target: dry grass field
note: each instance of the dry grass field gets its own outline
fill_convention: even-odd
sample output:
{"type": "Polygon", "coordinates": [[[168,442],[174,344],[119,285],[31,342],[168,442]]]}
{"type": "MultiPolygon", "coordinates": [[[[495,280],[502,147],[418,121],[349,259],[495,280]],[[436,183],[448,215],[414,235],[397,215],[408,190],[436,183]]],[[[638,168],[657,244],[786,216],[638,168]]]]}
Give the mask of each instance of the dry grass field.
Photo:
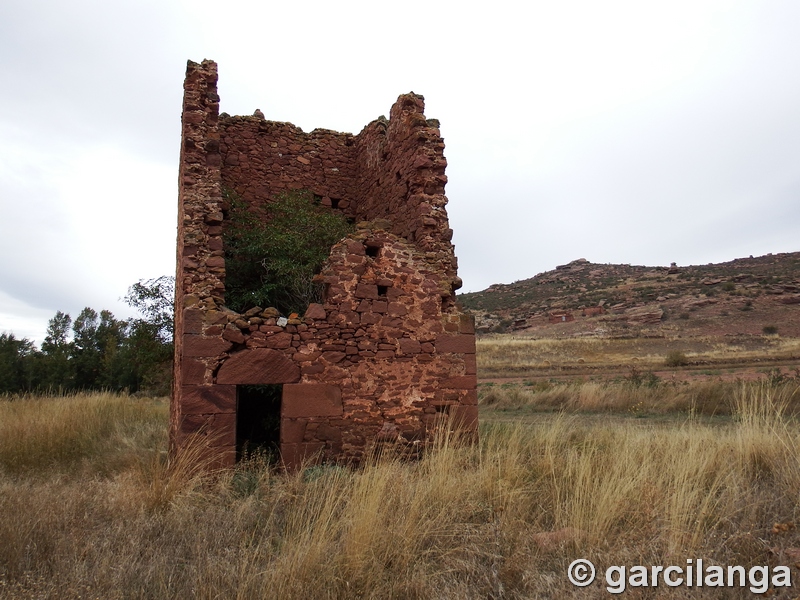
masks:
{"type": "MultiPolygon", "coordinates": [[[[672,396],[693,387],[624,383],[556,390],[542,386],[483,386],[480,442],[471,446],[443,433],[421,462],[405,463],[380,458],[357,470],[318,466],[290,476],[273,472],[254,461],[229,472],[204,477],[183,465],[166,463],[167,401],[104,394],[0,400],[0,598],[597,598],[610,596],[599,580],[587,588],[571,587],[565,569],[576,557],[591,559],[601,571],[609,565],[685,565],[688,558],[703,558],[707,564],[790,566],[797,587],[800,535],[796,529],[800,496],[800,427],[793,416],[800,397],[797,382],[790,380],[730,385],[711,397],[696,393],[693,407],[672,396]],[[660,387],[663,395],[636,408],[636,396],[660,387]],[[728,408],[723,419],[705,419],[712,401],[728,408]],[[629,398],[618,406],[601,398],[625,391],[629,398]]],[[[628,588],[628,598],[751,598],[749,588],[667,588],[628,588]]],[[[774,598],[797,598],[797,588],[766,590],[774,598]]]]}
{"type": "Polygon", "coordinates": [[[628,369],[633,366],[641,370],[662,370],[670,366],[669,356],[683,355],[682,365],[696,370],[768,367],[775,365],[790,367],[800,365],[800,338],[786,338],[775,335],[723,338],[716,336],[672,339],[666,338],[641,338],[617,339],[594,337],[557,339],[551,338],[536,338],[508,335],[486,335],[477,339],[479,375],[484,378],[523,376],[534,377],[597,373],[606,374],[628,369]]]}

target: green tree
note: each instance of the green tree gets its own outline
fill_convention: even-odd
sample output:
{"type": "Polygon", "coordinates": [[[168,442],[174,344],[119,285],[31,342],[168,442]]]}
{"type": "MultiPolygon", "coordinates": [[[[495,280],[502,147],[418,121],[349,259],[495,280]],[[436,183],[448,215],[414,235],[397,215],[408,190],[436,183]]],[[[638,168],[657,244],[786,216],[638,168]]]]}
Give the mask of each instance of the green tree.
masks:
{"type": "Polygon", "coordinates": [[[75,375],[75,386],[80,389],[90,389],[97,385],[100,375],[102,359],[102,351],[97,340],[98,316],[95,310],[85,307],[75,320],[72,327],[73,335],[73,341],[71,353],[75,375]]]}
{"type": "Polygon", "coordinates": [[[100,314],[100,321],[97,327],[96,338],[101,357],[100,375],[97,384],[106,389],[120,390],[127,387],[123,380],[125,376],[126,368],[121,350],[127,338],[128,322],[117,320],[109,310],[102,310],[100,314]]]}
{"type": "Polygon", "coordinates": [[[129,288],[125,301],[142,314],[142,318],[132,318],[127,321],[125,339],[117,354],[116,362],[124,367],[119,370],[120,383],[132,392],[142,390],[157,394],[168,394],[171,384],[173,348],[174,277],[163,276],[155,279],[140,281],[129,288]]]}
{"type": "Polygon", "coordinates": [[[173,335],[174,309],[174,292],[175,278],[170,276],[163,276],[148,280],[141,280],[130,287],[124,300],[130,306],[138,310],[145,317],[140,320],[148,324],[154,334],[165,343],[171,342],[173,335]]]}
{"type": "Polygon", "coordinates": [[[120,390],[126,388],[129,382],[125,375],[126,367],[120,354],[120,349],[126,341],[127,322],[118,320],[107,309],[100,312],[99,319],[96,311],[88,307],[82,311],[73,324],[72,360],[75,372],[75,387],[81,389],[109,389],[120,390]]]}
{"type": "Polygon", "coordinates": [[[0,333],[0,394],[17,393],[34,389],[34,372],[37,353],[35,346],[29,339],[16,339],[13,333],[0,333]]]}
{"type": "Polygon", "coordinates": [[[41,370],[38,378],[39,387],[64,391],[72,388],[74,383],[74,368],[71,359],[72,344],[69,338],[69,333],[72,322],[70,315],[57,310],[56,315],[49,321],[46,336],[41,347],[42,353],[41,370]]]}
{"type": "Polygon", "coordinates": [[[304,311],[310,303],[321,300],[321,287],[312,282],[313,276],[318,272],[329,255],[331,247],[353,230],[352,224],[341,214],[320,205],[311,193],[303,191],[282,193],[260,206],[249,206],[232,192],[225,192],[230,205],[224,237],[226,253],[226,304],[234,310],[242,312],[255,306],[274,307],[284,314],[304,311]]]}

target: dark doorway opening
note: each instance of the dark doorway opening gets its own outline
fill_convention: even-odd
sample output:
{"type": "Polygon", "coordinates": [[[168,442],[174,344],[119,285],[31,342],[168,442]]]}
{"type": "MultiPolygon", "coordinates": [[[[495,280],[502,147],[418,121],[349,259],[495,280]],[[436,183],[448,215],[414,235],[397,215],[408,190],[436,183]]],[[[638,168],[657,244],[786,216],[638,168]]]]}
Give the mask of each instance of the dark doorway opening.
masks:
{"type": "Polygon", "coordinates": [[[280,455],[280,430],[282,385],[237,385],[236,441],[237,445],[237,461],[260,454],[271,463],[278,462],[280,455]]]}

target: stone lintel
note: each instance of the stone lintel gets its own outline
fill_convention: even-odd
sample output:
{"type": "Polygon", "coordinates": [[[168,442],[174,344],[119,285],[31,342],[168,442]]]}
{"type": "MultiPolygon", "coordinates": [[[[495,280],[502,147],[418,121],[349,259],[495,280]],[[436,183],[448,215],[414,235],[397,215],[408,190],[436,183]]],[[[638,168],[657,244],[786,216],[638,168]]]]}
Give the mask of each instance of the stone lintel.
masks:
{"type": "Polygon", "coordinates": [[[221,366],[217,375],[217,383],[224,384],[244,384],[257,385],[291,383],[299,381],[300,377],[300,370],[296,362],[287,357],[282,353],[276,350],[264,348],[257,348],[242,351],[232,354],[221,366]]]}

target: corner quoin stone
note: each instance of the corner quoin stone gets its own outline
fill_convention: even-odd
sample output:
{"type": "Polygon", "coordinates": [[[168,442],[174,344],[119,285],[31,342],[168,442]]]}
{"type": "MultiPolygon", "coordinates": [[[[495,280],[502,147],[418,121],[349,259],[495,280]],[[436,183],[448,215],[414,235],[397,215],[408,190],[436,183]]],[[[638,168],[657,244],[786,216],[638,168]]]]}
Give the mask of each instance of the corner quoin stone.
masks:
{"type": "Polygon", "coordinates": [[[462,334],[460,335],[441,335],[436,338],[435,345],[437,352],[448,353],[476,354],[475,336],[462,334]]]}
{"type": "Polygon", "coordinates": [[[230,413],[196,414],[185,414],[181,420],[180,433],[184,440],[190,436],[197,436],[202,439],[207,446],[214,447],[228,447],[235,446],[236,438],[236,415],[234,411],[230,413]]]}
{"type": "Polygon", "coordinates": [[[236,412],[236,386],[230,385],[218,385],[214,386],[202,385],[184,385],[182,389],[183,407],[184,414],[198,414],[231,413],[236,412]]]}
{"type": "Polygon", "coordinates": [[[199,335],[189,334],[185,334],[183,342],[183,355],[190,357],[211,357],[216,356],[228,350],[232,347],[231,343],[220,338],[216,337],[203,337],[199,335]]]}

